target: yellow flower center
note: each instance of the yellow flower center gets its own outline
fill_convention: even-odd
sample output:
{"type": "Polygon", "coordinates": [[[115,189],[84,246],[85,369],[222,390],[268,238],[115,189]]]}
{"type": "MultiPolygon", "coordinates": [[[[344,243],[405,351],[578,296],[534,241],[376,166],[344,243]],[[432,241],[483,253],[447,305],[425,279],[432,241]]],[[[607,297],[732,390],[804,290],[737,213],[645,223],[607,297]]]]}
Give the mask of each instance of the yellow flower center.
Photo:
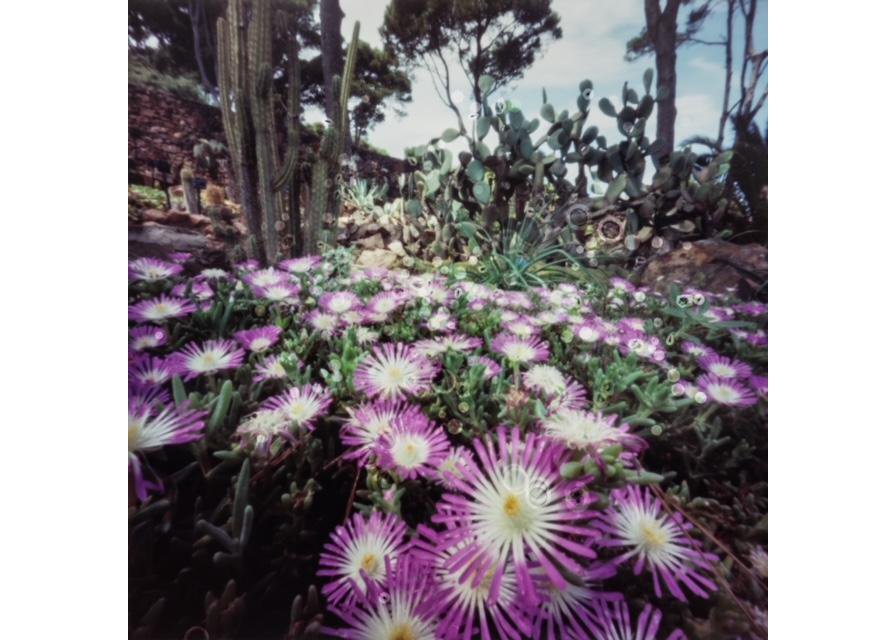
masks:
{"type": "Polygon", "coordinates": [[[393,365],[387,369],[386,374],[387,379],[390,384],[397,384],[404,379],[404,372],[400,367],[393,365]]]}
{"type": "Polygon", "coordinates": [[[653,523],[643,523],[641,527],[641,535],[645,546],[652,550],[658,550],[664,548],[668,542],[669,536],[665,530],[653,523]]]}
{"type": "Polygon", "coordinates": [[[511,495],[506,498],[503,507],[504,513],[511,518],[515,518],[520,514],[522,507],[520,500],[516,495],[511,495]]]}
{"type": "Polygon", "coordinates": [[[202,366],[208,368],[213,367],[217,363],[217,359],[214,354],[210,353],[204,353],[200,358],[200,362],[202,366]]]}
{"type": "Polygon", "coordinates": [[[387,640],[416,640],[416,636],[408,623],[402,623],[393,629],[387,640]]]}
{"type": "Polygon", "coordinates": [[[362,557],[361,565],[361,569],[369,574],[373,574],[377,570],[378,566],[378,559],[373,553],[369,553],[362,557]]]}
{"type": "Polygon", "coordinates": [[[139,423],[129,423],[128,430],[128,448],[129,452],[133,451],[136,445],[139,438],[140,432],[140,427],[139,423]]]}

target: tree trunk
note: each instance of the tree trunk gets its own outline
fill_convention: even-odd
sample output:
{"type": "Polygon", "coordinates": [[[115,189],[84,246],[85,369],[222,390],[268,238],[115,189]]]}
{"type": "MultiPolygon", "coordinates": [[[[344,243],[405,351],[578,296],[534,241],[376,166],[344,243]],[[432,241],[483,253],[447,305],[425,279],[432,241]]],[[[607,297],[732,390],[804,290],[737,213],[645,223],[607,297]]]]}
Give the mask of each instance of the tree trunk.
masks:
{"type": "Polygon", "coordinates": [[[215,90],[215,88],[208,74],[204,63],[201,44],[201,30],[202,6],[199,0],[189,2],[188,8],[192,27],[194,56],[196,60],[202,85],[207,92],[213,94],[215,90]]]}
{"type": "Polygon", "coordinates": [[[321,53],[325,107],[326,114],[334,123],[338,117],[336,110],[336,98],[333,87],[333,76],[341,74],[343,65],[342,54],[341,22],[344,15],[339,5],[339,0],[321,0],[320,9],[321,39],[321,53]]]}
{"type": "Polygon", "coordinates": [[[726,75],[722,109],[717,140],[717,146],[721,149],[723,144],[724,138],[725,127],[728,117],[733,70],[733,56],[732,52],[733,46],[733,21],[736,0],[727,0],[726,34],[725,45],[726,75]]]}
{"type": "Polygon", "coordinates": [[[667,0],[665,9],[660,11],[659,0],[645,0],[645,12],[648,34],[654,47],[658,82],[657,87],[657,127],[656,131],[657,157],[661,162],[669,158],[674,148],[674,129],[677,112],[675,104],[676,95],[677,23],[677,15],[682,0],[667,0]]]}

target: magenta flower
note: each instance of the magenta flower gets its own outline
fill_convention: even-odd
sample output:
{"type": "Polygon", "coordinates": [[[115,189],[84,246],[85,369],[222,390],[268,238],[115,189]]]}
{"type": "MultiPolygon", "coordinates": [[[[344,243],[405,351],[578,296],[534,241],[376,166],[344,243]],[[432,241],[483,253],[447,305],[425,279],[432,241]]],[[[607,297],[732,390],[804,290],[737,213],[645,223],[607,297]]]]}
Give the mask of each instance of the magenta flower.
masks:
{"type": "Polygon", "coordinates": [[[288,282],[281,282],[257,287],[253,287],[252,291],[256,297],[273,302],[287,302],[294,303],[298,302],[298,297],[300,292],[300,288],[288,282]]]}
{"type": "Polygon", "coordinates": [[[632,461],[635,455],[646,447],[646,443],[640,438],[630,433],[628,424],[614,425],[618,416],[612,415],[605,416],[600,413],[564,409],[548,415],[541,423],[545,435],[562,443],[570,449],[588,451],[597,461],[606,448],[615,445],[621,445],[625,450],[621,457],[625,460],[632,461]]]}
{"type": "Polygon", "coordinates": [[[279,355],[274,354],[267,357],[255,366],[254,371],[253,382],[259,383],[274,380],[282,380],[287,378],[287,373],[280,361],[279,355]]]}
{"type": "Polygon", "coordinates": [[[456,555],[451,568],[468,567],[462,580],[477,588],[487,577],[487,568],[496,562],[496,572],[491,576],[490,599],[495,600],[501,587],[505,563],[512,562],[521,596],[527,603],[534,604],[540,599],[533,580],[532,566],[539,566],[555,589],[565,589],[569,583],[557,567],[562,567],[569,573],[582,575],[584,561],[594,560],[596,555],[591,545],[597,532],[586,524],[598,513],[585,508],[597,499],[587,492],[584,481],[567,481],[560,476],[559,469],[568,459],[566,449],[561,444],[530,432],[523,440],[517,427],[508,434],[504,427],[497,427],[497,450],[492,440],[475,440],[473,444],[480,464],[471,468],[461,467],[455,493],[445,493],[432,521],[445,525],[441,543],[447,548],[470,545],[456,555]],[[577,491],[581,492],[582,502],[566,499],[577,491]]]}
{"type": "Polygon", "coordinates": [[[296,427],[303,427],[313,432],[314,421],[326,413],[332,402],[332,395],[329,390],[317,384],[309,384],[298,387],[294,387],[279,395],[267,399],[261,406],[262,410],[278,411],[296,427]]]}
{"type": "Polygon", "coordinates": [[[471,355],[468,359],[469,367],[482,366],[484,369],[484,380],[489,380],[501,374],[502,370],[500,365],[492,359],[485,356],[471,355]]]}
{"type": "Polygon", "coordinates": [[[433,380],[438,372],[438,367],[407,345],[398,343],[388,343],[374,347],[373,351],[364,358],[356,369],[354,381],[355,388],[370,398],[394,398],[416,396],[422,394],[430,388],[433,380]]]}
{"type": "Polygon", "coordinates": [[[407,530],[405,523],[394,514],[372,512],[367,520],[358,512],[343,526],[339,526],[333,531],[320,556],[320,569],[316,575],[330,579],[321,589],[330,608],[354,604],[358,600],[365,599],[370,581],[382,588],[386,580],[386,563],[395,563],[401,555],[405,554],[408,545],[404,540],[407,530]]]}
{"type": "Polygon", "coordinates": [[[289,284],[290,280],[289,274],[271,267],[268,268],[260,270],[252,271],[244,275],[245,282],[252,288],[263,288],[275,285],[289,284]]]}
{"type": "Polygon", "coordinates": [[[624,357],[632,353],[641,358],[655,362],[661,362],[665,360],[665,351],[660,340],[655,336],[648,336],[645,334],[625,333],[620,342],[620,351],[624,357]]]}
{"type": "Polygon", "coordinates": [[[333,314],[325,313],[318,310],[313,310],[305,316],[305,322],[313,328],[317,332],[327,338],[332,337],[340,325],[340,321],[339,317],[333,314]]]}
{"type": "Polygon", "coordinates": [[[687,533],[694,527],[678,512],[668,514],[659,500],[646,488],[628,486],[612,493],[613,501],[610,509],[598,515],[598,525],[605,534],[599,543],[603,546],[625,550],[615,561],[618,565],[634,558],[634,573],[639,576],[645,568],[652,573],[655,595],[662,597],[662,584],[677,599],[686,601],[682,585],[694,594],[704,598],[717,587],[704,573],[712,573],[714,563],[718,561],[717,556],[702,550],[701,545],[687,533]]]}
{"type": "Polygon", "coordinates": [[[128,268],[129,280],[134,281],[157,282],[171,278],[179,274],[183,271],[183,267],[179,264],[164,261],[153,258],[144,257],[128,262],[128,268]]]}
{"type": "Polygon", "coordinates": [[[401,308],[408,298],[404,295],[393,291],[386,291],[377,294],[370,298],[366,306],[371,313],[378,315],[387,315],[401,308]]]}
{"type": "Polygon", "coordinates": [[[188,300],[163,294],[152,299],[144,300],[129,306],[128,316],[130,320],[149,322],[160,322],[172,318],[183,317],[197,310],[195,305],[188,300]]]}
{"type": "Polygon", "coordinates": [[[171,356],[171,363],[175,372],[182,375],[188,380],[199,376],[237,368],[242,365],[245,353],[233,340],[212,340],[201,343],[192,343],[171,356]]]}
{"type": "MultiPolygon", "coordinates": [[[[603,591],[599,585],[599,581],[612,577],[616,572],[616,568],[611,564],[601,564],[597,563],[579,575],[583,584],[569,584],[564,590],[553,588],[542,571],[537,568],[533,571],[536,584],[543,596],[542,600],[535,609],[532,633],[534,638],[561,638],[565,640],[590,640],[596,637],[604,638],[604,636],[594,636],[599,624],[601,609],[608,600],[621,599],[620,595],[603,591]]],[[[633,640],[627,636],[606,636],[605,640],[633,640]]]]}
{"type": "MultiPolygon", "coordinates": [[[[623,599],[602,602],[599,615],[599,628],[602,633],[601,637],[611,640],[622,639],[656,640],[662,616],[661,612],[649,604],[645,605],[637,620],[634,630],[631,625],[628,607],[623,599]]],[[[681,630],[675,629],[665,640],[688,640],[681,630]]]]}
{"type": "Polygon", "coordinates": [[[386,560],[386,576],[381,588],[374,589],[366,598],[357,600],[352,607],[330,609],[348,626],[343,629],[324,628],[328,636],[350,640],[436,640],[437,617],[442,601],[442,593],[434,582],[431,574],[414,556],[400,555],[395,561],[386,560]]]}
{"type": "Polygon", "coordinates": [[[191,254],[187,252],[172,252],[168,254],[169,259],[174,262],[180,264],[186,263],[188,261],[192,258],[191,254]]]}
{"type": "Polygon", "coordinates": [[[429,357],[436,357],[448,351],[456,351],[460,352],[471,351],[481,347],[482,343],[482,339],[465,336],[458,334],[450,334],[422,340],[413,343],[412,348],[417,352],[429,357]]]}
{"type": "Polygon", "coordinates": [[[500,333],[491,341],[491,351],[502,355],[508,362],[526,364],[546,361],[550,355],[547,343],[534,337],[524,339],[505,333],[500,333]]]}
{"type": "Polygon", "coordinates": [[[303,275],[309,273],[320,264],[321,260],[320,256],[304,256],[306,257],[288,259],[281,262],[279,266],[283,269],[295,275],[303,275]]]}
{"type": "Polygon", "coordinates": [[[129,330],[129,335],[130,339],[129,348],[134,351],[144,351],[162,346],[166,344],[168,339],[167,331],[163,328],[149,325],[140,325],[129,330]]]}
{"type": "Polygon", "coordinates": [[[471,468],[476,464],[471,451],[462,445],[451,449],[442,461],[437,470],[438,474],[435,481],[442,486],[449,489],[454,489],[458,486],[458,481],[462,476],[462,468],[471,468]]]}
{"type": "Polygon", "coordinates": [[[456,321],[446,309],[442,308],[428,318],[423,324],[430,332],[437,333],[449,333],[455,330],[457,325],[456,321]]]}
{"type": "Polygon", "coordinates": [[[558,410],[562,408],[573,409],[583,409],[587,404],[585,388],[577,382],[565,375],[558,368],[548,365],[535,365],[525,372],[522,379],[524,388],[539,396],[551,410],[558,410]]]}
{"type": "Polygon", "coordinates": [[[291,432],[292,423],[288,416],[279,410],[262,408],[258,410],[240,423],[235,432],[237,438],[241,447],[250,451],[255,455],[262,458],[276,454],[275,443],[282,444],[277,438],[282,438],[292,444],[296,444],[296,439],[291,432]]]}
{"type": "MultiPolygon", "coordinates": [[[[469,565],[456,566],[455,559],[460,554],[472,555],[468,552],[476,543],[463,543],[457,548],[444,547],[441,542],[441,535],[422,524],[418,529],[419,537],[415,545],[414,552],[429,569],[443,593],[440,609],[438,637],[468,640],[475,638],[512,638],[519,639],[531,632],[528,613],[521,604],[513,567],[505,562],[504,568],[498,572],[498,561],[495,557],[484,565],[486,578],[475,587],[463,579],[468,571],[474,568],[469,565]],[[497,573],[503,576],[494,600],[490,597],[493,578],[497,573]]],[[[489,557],[487,550],[482,557],[489,557]]]]}
{"type": "Polygon", "coordinates": [[[709,374],[723,379],[738,379],[749,378],[752,374],[752,370],[747,364],[727,357],[714,354],[710,354],[700,358],[698,361],[699,365],[709,374]]]}
{"type": "Polygon", "coordinates": [[[725,379],[707,374],[697,377],[697,384],[710,400],[726,406],[741,407],[751,406],[757,402],[756,394],[748,387],[740,381],[735,379],[725,379]]]}
{"type": "Polygon", "coordinates": [[[573,334],[580,340],[585,343],[592,344],[604,338],[606,332],[601,324],[593,321],[586,321],[576,326],[573,330],[573,334]]]}
{"type": "Polygon", "coordinates": [[[394,471],[402,479],[414,479],[418,477],[433,479],[438,477],[438,470],[449,450],[450,444],[442,428],[420,414],[415,415],[407,412],[399,416],[390,429],[381,434],[375,445],[375,453],[378,459],[378,466],[383,469],[394,471]]]}
{"type": "Polygon", "coordinates": [[[322,310],[330,314],[339,315],[355,309],[361,308],[362,304],[358,296],[349,291],[326,292],[319,300],[319,305],[322,310]]]}
{"type": "Polygon", "coordinates": [[[348,408],[349,419],[340,432],[340,436],[342,443],[353,450],[345,455],[346,459],[356,459],[359,465],[364,465],[369,461],[374,451],[376,443],[380,436],[391,430],[393,425],[401,421],[417,421],[426,419],[419,407],[400,400],[392,399],[366,403],[354,408],[348,408]]]}
{"type": "Polygon", "coordinates": [[[684,342],[682,345],[682,351],[698,359],[712,355],[716,355],[716,352],[710,348],[704,345],[691,342],[684,342]]]}
{"type": "Polygon", "coordinates": [[[757,376],[755,375],[750,377],[749,382],[752,387],[761,398],[768,398],[768,376],[757,376]]]}
{"type": "Polygon", "coordinates": [[[260,353],[266,351],[277,343],[282,331],[279,327],[273,325],[253,328],[236,332],[233,337],[246,349],[254,353],[260,353]]]}
{"type": "Polygon", "coordinates": [[[187,297],[188,293],[188,283],[189,285],[189,294],[200,301],[210,300],[214,295],[214,291],[208,283],[203,280],[198,279],[194,279],[187,283],[182,283],[174,287],[171,291],[173,295],[181,297],[187,297]]]}
{"type": "Polygon", "coordinates": [[[136,388],[151,387],[159,386],[170,380],[173,374],[173,369],[167,359],[146,356],[134,363],[129,367],[128,376],[130,385],[136,388]]]}
{"type": "Polygon", "coordinates": [[[190,442],[201,438],[206,412],[193,410],[186,406],[177,407],[167,402],[167,394],[155,392],[137,393],[129,397],[128,415],[128,446],[129,468],[132,475],[135,494],[140,501],[146,500],[150,491],[162,489],[160,483],[150,481],[145,478],[144,471],[138,453],[152,451],[167,445],[190,442]]]}

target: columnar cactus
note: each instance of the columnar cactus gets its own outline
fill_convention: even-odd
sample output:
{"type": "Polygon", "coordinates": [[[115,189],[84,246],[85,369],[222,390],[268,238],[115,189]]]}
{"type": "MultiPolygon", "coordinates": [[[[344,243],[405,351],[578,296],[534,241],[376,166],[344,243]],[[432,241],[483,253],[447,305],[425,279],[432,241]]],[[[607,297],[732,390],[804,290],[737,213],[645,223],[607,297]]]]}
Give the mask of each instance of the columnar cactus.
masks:
{"type": "Polygon", "coordinates": [[[181,169],[180,175],[182,188],[187,209],[190,214],[200,214],[200,195],[198,190],[195,185],[195,177],[193,171],[188,165],[181,169]]]}
{"type": "Polygon", "coordinates": [[[311,250],[317,250],[319,245],[330,245],[330,232],[334,227],[341,205],[341,198],[335,183],[341,171],[341,159],[345,151],[348,127],[348,103],[358,47],[360,23],[356,22],[346,55],[342,76],[334,76],[334,94],[338,93],[337,117],[330,123],[322,138],[317,159],[312,170],[312,177],[309,218],[308,223],[308,239],[311,250]]]}
{"type": "Polygon", "coordinates": [[[281,232],[291,220],[290,228],[294,236],[290,244],[294,247],[301,242],[301,226],[298,210],[297,174],[299,105],[298,100],[299,85],[298,52],[293,45],[289,58],[289,83],[286,154],[282,161],[278,153],[279,141],[274,115],[273,67],[271,50],[273,29],[271,0],[229,0],[225,16],[218,19],[218,71],[222,117],[235,174],[239,185],[241,207],[246,218],[250,238],[249,255],[270,263],[276,262],[281,256],[281,232]]]}

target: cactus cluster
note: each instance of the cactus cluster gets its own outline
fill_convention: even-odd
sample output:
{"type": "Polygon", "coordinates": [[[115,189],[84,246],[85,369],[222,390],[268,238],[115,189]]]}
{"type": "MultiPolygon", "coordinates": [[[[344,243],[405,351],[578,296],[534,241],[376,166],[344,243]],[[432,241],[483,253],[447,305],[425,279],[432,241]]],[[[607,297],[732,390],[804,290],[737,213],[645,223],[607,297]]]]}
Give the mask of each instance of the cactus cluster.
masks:
{"type": "Polygon", "coordinates": [[[592,104],[593,82],[581,81],[575,110],[556,111],[544,91],[540,115],[549,126],[539,137],[540,118],[528,119],[519,108],[505,99],[493,99],[494,81],[483,75],[479,85],[483,98],[480,112],[472,114],[472,131],[448,129],[427,144],[405,150],[415,168],[410,211],[420,211],[424,208],[450,210],[452,220],[480,221],[488,231],[506,228],[526,213],[528,201],[546,194],[552,200],[555,211],[550,223],[555,235],[565,226],[577,236],[576,253],[585,253],[586,235],[595,239],[588,247],[593,255],[595,244],[622,245],[629,255],[636,253],[643,244],[651,240],[654,247],[683,236],[698,236],[715,227],[728,207],[718,175],[726,170],[731,154],[720,154],[706,166],[699,166],[698,157],[687,148],[660,159],[644,132],[656,100],[651,93],[652,69],[643,74],[644,95],[625,84],[621,96],[622,106],[618,108],[606,97],[596,104],[604,114],[615,118],[622,141],[611,145],[595,125],[585,126],[592,104]],[[461,152],[455,165],[450,151],[438,145],[460,137],[467,140],[469,151],[461,152]],[[644,181],[648,157],[657,171],[649,185],[644,181]],[[493,131],[497,136],[497,144],[488,139],[493,131]],[[441,201],[453,203],[448,208],[441,201]]]}
{"type": "Polygon", "coordinates": [[[249,255],[264,262],[274,263],[286,255],[298,255],[317,251],[323,229],[338,206],[338,197],[333,185],[339,170],[339,158],[343,148],[343,133],[347,128],[347,105],[356,54],[359,28],[357,24],[346,59],[340,94],[340,112],[336,125],[329,128],[322,143],[318,162],[312,172],[311,203],[307,221],[303,221],[300,209],[300,181],[299,162],[300,140],[300,71],[297,45],[294,37],[289,37],[285,124],[277,122],[275,105],[283,98],[275,93],[272,45],[275,23],[286,23],[284,14],[274,15],[271,0],[228,0],[226,15],[218,20],[218,71],[222,117],[231,158],[232,171],[239,187],[241,207],[249,230],[249,255]],[[279,133],[280,128],[286,131],[285,145],[279,133]]]}

